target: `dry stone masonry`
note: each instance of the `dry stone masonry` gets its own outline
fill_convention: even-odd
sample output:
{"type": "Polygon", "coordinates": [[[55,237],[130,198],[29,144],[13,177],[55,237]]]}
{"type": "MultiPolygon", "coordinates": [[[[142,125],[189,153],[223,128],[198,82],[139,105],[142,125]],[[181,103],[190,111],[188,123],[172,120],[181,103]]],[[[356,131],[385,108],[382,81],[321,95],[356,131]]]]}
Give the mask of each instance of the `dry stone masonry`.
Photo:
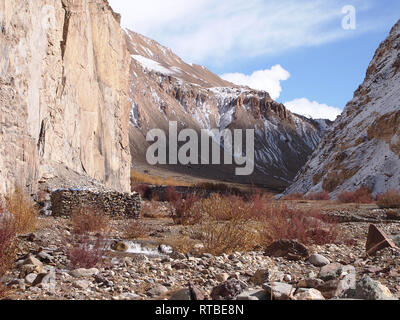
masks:
{"type": "Polygon", "coordinates": [[[55,216],[69,217],[75,211],[83,207],[96,208],[103,210],[106,215],[117,217],[139,218],[139,215],[141,207],[141,199],[138,193],[121,193],[112,191],[106,192],[100,192],[76,189],[62,189],[54,191],[51,195],[52,214],[55,216]]]}

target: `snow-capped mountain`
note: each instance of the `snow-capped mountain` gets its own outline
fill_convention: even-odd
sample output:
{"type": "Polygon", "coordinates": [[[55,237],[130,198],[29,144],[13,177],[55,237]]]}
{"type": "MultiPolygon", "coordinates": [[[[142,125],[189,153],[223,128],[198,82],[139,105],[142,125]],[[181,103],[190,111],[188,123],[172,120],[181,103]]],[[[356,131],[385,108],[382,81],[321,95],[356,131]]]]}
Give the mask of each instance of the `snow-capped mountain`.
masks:
{"type": "MultiPolygon", "coordinates": [[[[293,114],[282,105],[272,100],[267,92],[252,89],[235,85],[222,79],[202,66],[186,63],[169,49],[142,35],[126,30],[126,36],[131,58],[131,100],[132,104],[131,119],[131,152],[135,163],[143,158],[148,145],[144,138],[149,129],[158,128],[168,131],[168,121],[178,121],[180,128],[205,129],[255,129],[256,148],[255,161],[256,172],[247,181],[279,189],[287,187],[321,140],[322,136],[331,123],[324,120],[315,121],[293,114]]],[[[202,167],[198,171],[199,176],[215,175],[217,171],[202,167]]],[[[224,169],[218,169],[219,179],[226,180],[233,175],[229,170],[223,175],[224,169]]]]}
{"type": "Polygon", "coordinates": [[[398,189],[400,184],[400,20],[392,29],[387,39],[382,42],[368,68],[364,82],[356,91],[353,99],[347,105],[343,113],[337,120],[309,161],[298,175],[295,183],[286,190],[286,194],[296,192],[310,192],[325,190],[331,192],[334,196],[339,192],[356,189],[363,185],[373,189],[375,194],[384,192],[390,189],[398,189]]]}

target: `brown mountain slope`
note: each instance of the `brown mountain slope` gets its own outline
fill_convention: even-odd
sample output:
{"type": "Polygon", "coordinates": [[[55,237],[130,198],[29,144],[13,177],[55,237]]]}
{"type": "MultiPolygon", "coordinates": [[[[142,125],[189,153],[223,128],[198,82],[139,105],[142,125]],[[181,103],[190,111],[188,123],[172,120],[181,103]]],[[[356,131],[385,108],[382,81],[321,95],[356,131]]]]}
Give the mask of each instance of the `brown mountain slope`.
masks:
{"type": "Polygon", "coordinates": [[[232,166],[191,166],[189,171],[187,167],[177,166],[163,166],[164,169],[187,174],[198,177],[245,183],[253,183],[280,190],[287,186],[292,180],[319,142],[323,133],[323,122],[313,121],[291,113],[282,105],[272,100],[268,93],[238,86],[223,80],[205,68],[197,65],[189,65],[184,62],[170,50],[154,41],[136,33],[126,30],[126,37],[131,56],[131,100],[132,104],[131,121],[131,152],[133,157],[134,167],[145,163],[144,155],[149,144],[144,140],[149,129],[158,128],[168,131],[168,121],[178,121],[180,128],[207,129],[255,129],[256,148],[254,174],[248,177],[235,177],[232,166]]]}
{"type": "Polygon", "coordinates": [[[364,82],[356,91],[353,99],[347,105],[343,113],[334,124],[332,129],[298,176],[294,184],[285,193],[319,191],[323,189],[331,192],[334,196],[343,191],[356,189],[363,185],[372,189],[375,194],[384,192],[390,189],[399,189],[400,183],[400,27],[400,20],[392,29],[387,39],[382,42],[369,66],[364,82]]]}

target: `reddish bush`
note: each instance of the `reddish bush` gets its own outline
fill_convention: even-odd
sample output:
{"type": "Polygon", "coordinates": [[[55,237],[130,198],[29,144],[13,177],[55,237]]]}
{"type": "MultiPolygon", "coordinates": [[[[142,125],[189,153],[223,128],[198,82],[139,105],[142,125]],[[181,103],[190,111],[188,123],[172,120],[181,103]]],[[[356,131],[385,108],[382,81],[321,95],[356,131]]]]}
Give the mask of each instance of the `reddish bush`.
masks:
{"type": "Polygon", "coordinates": [[[147,184],[137,184],[132,187],[132,191],[139,193],[142,198],[144,199],[151,200],[152,198],[152,192],[151,187],[147,184]]]}
{"type": "Polygon", "coordinates": [[[377,198],[377,205],[381,208],[393,209],[400,208],[400,191],[394,190],[390,190],[383,194],[379,195],[377,198]]]}
{"type": "Polygon", "coordinates": [[[316,193],[311,193],[306,196],[305,195],[305,200],[321,201],[324,200],[330,200],[330,194],[328,192],[324,191],[316,193]]]}
{"type": "Polygon", "coordinates": [[[339,234],[339,230],[337,224],[332,221],[328,217],[317,210],[305,211],[288,209],[284,207],[272,209],[262,225],[262,232],[266,240],[269,241],[284,239],[290,239],[297,240],[305,244],[316,244],[320,245],[335,242],[339,234]]]}
{"type": "Polygon", "coordinates": [[[73,232],[77,234],[86,234],[94,232],[99,232],[106,231],[109,227],[109,218],[102,209],[97,208],[89,206],[84,206],[72,213],[71,223],[72,221],[73,232]]]}
{"type": "Polygon", "coordinates": [[[174,223],[179,224],[186,225],[195,224],[199,222],[201,218],[199,210],[192,210],[197,202],[198,201],[197,197],[191,194],[186,194],[185,198],[182,194],[176,194],[175,198],[171,199],[170,203],[173,209],[171,215],[174,221],[174,223]]]}
{"type": "Polygon", "coordinates": [[[86,235],[75,237],[75,241],[72,242],[72,245],[67,246],[67,255],[70,261],[72,269],[81,268],[85,268],[89,269],[94,267],[102,262],[102,258],[105,250],[105,246],[103,243],[103,239],[101,235],[98,235],[95,240],[92,240],[86,235]]]}
{"type": "Polygon", "coordinates": [[[303,193],[293,193],[291,194],[290,194],[282,198],[282,200],[294,201],[295,200],[304,200],[305,196],[303,193]]]}
{"type": "Polygon", "coordinates": [[[363,186],[357,190],[353,192],[344,192],[338,195],[338,198],[339,202],[344,203],[349,203],[366,204],[373,203],[374,199],[372,195],[372,190],[363,186]]]}
{"type": "Polygon", "coordinates": [[[0,277],[2,277],[12,266],[15,260],[16,250],[16,230],[15,223],[11,220],[0,216],[0,277]]]}
{"type": "Polygon", "coordinates": [[[182,195],[177,192],[175,187],[171,186],[168,186],[165,191],[165,193],[163,199],[165,201],[171,203],[173,203],[177,201],[181,198],[182,198],[182,195]]]}

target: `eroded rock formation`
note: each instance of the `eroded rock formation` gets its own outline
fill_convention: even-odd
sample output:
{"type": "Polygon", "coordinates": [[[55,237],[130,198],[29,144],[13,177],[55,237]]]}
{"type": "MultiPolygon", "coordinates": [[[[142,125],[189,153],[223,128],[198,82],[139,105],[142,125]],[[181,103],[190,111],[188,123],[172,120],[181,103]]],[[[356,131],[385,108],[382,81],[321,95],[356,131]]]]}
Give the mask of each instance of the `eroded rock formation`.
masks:
{"type": "Polygon", "coordinates": [[[69,180],[68,171],[92,178],[109,187],[122,191],[129,191],[130,152],[129,147],[129,73],[130,59],[126,46],[125,35],[120,26],[120,16],[114,13],[105,0],[14,0],[0,1],[0,193],[9,191],[16,184],[25,186],[34,191],[37,187],[37,183],[56,178],[69,180]]]}

